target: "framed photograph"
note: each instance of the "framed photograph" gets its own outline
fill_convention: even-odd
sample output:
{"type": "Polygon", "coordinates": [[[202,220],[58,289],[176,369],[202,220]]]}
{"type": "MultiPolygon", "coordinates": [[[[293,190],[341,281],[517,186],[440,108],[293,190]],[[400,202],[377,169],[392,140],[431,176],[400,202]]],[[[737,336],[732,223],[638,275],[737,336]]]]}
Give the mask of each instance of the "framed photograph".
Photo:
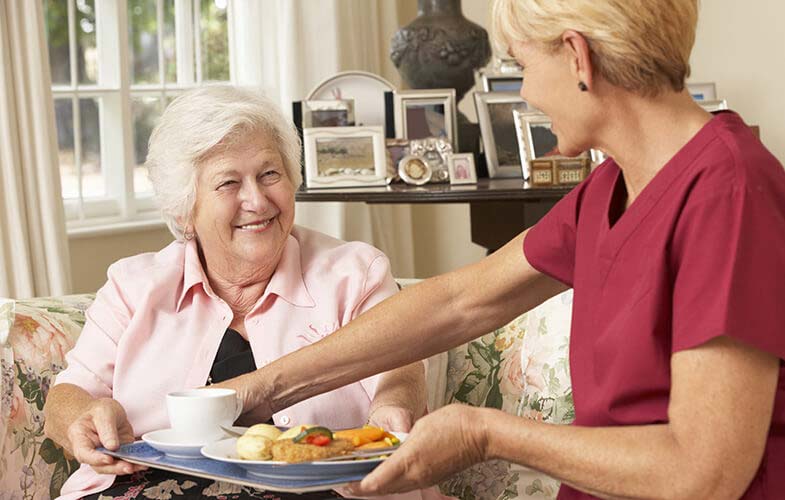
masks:
{"type": "Polygon", "coordinates": [[[433,172],[428,162],[422,157],[414,155],[409,155],[400,160],[398,171],[399,175],[407,184],[418,185],[423,185],[429,182],[433,172]]]}
{"type": "Polygon", "coordinates": [[[729,109],[726,100],[713,100],[709,101],[701,101],[698,103],[702,108],[708,112],[712,113],[729,109]]]}
{"type": "Polygon", "coordinates": [[[335,127],[355,126],[354,105],[354,100],[350,99],[341,99],[339,100],[307,100],[302,102],[302,128],[335,127]]]}
{"type": "Polygon", "coordinates": [[[493,178],[506,177],[521,177],[521,159],[519,152],[513,112],[514,110],[523,111],[529,110],[527,104],[516,92],[475,92],[474,96],[489,176],[493,178]]]}
{"type": "Polygon", "coordinates": [[[705,83],[687,83],[687,87],[689,92],[695,101],[713,101],[717,99],[716,86],[714,82],[707,82],[705,83]]]}
{"type": "Polygon", "coordinates": [[[450,184],[458,185],[463,184],[477,184],[477,177],[473,153],[460,153],[458,154],[453,154],[448,157],[448,165],[450,184]]]}
{"type": "Polygon", "coordinates": [[[410,141],[410,154],[422,158],[428,165],[432,172],[429,183],[445,183],[449,182],[449,174],[447,162],[448,157],[453,153],[452,145],[446,139],[432,138],[416,139],[410,141]]]}
{"type": "Polygon", "coordinates": [[[325,127],[304,129],[305,171],[305,183],[308,188],[338,188],[368,186],[386,186],[386,162],[384,129],[380,126],[370,126],[368,127],[325,127]]]}
{"type": "Polygon", "coordinates": [[[410,141],[406,139],[386,139],[387,161],[387,173],[388,179],[395,181],[399,179],[398,172],[398,167],[401,159],[410,154],[410,141]]]}
{"type": "Polygon", "coordinates": [[[554,185],[554,161],[551,159],[542,159],[538,160],[530,160],[527,162],[531,173],[530,180],[531,185],[540,187],[545,186],[550,186],[554,185]]]}
{"type": "Polygon", "coordinates": [[[454,150],[458,150],[457,137],[457,123],[455,89],[428,89],[426,90],[414,90],[398,91],[394,92],[393,105],[396,137],[410,140],[434,137],[448,140],[452,145],[454,150]]]}
{"type": "Polygon", "coordinates": [[[554,170],[554,184],[561,185],[572,185],[579,184],[589,175],[591,159],[587,158],[553,158],[554,170]]]}
{"type": "Polygon", "coordinates": [[[507,72],[486,72],[481,73],[482,90],[485,92],[512,92],[519,93],[521,89],[523,80],[523,75],[521,71],[507,72]]]}

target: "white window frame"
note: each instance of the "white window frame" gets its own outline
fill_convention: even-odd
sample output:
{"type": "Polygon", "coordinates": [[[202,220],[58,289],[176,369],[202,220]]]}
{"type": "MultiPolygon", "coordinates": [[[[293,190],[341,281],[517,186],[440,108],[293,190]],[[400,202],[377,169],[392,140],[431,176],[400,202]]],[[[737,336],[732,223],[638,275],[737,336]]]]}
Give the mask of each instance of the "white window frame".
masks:
{"type": "MultiPolygon", "coordinates": [[[[76,26],[76,0],[66,0],[68,4],[69,48],[71,63],[70,85],[52,85],[54,99],[71,99],[74,112],[74,160],[79,181],[78,198],[63,199],[69,236],[76,237],[101,233],[112,233],[159,226],[164,226],[150,196],[139,196],[134,192],[133,179],[134,170],[132,98],[144,96],[156,96],[163,104],[167,97],[201,85],[201,53],[200,34],[195,25],[201,19],[200,0],[175,0],[175,34],[177,69],[177,83],[166,83],[163,42],[163,0],[156,1],[158,40],[159,84],[132,85],[129,67],[130,49],[128,42],[128,0],[95,0],[96,34],[96,46],[99,61],[97,85],[82,85],[78,81],[76,26]],[[106,197],[83,199],[81,169],[81,130],[78,100],[84,98],[97,98],[99,103],[100,157],[102,172],[106,184],[106,197]]],[[[227,22],[230,75],[229,83],[236,84],[235,74],[238,63],[235,53],[233,30],[233,10],[239,8],[245,11],[244,1],[228,0],[227,5],[227,22]]],[[[257,19],[245,19],[242,24],[252,25],[257,19]]],[[[251,13],[256,17],[262,13],[257,9],[251,13]]]]}

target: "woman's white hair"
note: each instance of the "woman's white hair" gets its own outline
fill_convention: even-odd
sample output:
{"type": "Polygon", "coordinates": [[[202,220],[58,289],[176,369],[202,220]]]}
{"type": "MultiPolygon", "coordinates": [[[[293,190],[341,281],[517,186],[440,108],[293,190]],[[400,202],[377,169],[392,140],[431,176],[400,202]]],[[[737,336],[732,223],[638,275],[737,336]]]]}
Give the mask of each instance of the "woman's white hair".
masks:
{"type": "Polygon", "coordinates": [[[254,133],[263,132],[276,143],[289,179],[296,190],[302,184],[300,139],[295,128],[272,100],[255,91],[226,85],[214,86],[210,85],[189,91],[173,100],[166,109],[150,137],[148,154],[145,165],[148,169],[154,190],[156,202],[169,229],[178,240],[182,240],[195,203],[198,170],[203,160],[228,149],[242,142],[254,133]]]}

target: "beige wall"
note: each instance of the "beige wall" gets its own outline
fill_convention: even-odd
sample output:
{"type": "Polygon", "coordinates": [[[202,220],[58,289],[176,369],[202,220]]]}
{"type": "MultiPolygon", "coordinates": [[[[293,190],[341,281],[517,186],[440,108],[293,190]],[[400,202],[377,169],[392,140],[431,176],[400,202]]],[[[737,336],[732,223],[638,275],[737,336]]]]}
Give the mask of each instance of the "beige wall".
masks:
{"type": "Polygon", "coordinates": [[[149,230],[143,230],[105,235],[70,237],[70,251],[73,292],[78,293],[94,292],[106,282],[106,271],[109,265],[121,258],[141,253],[158,251],[174,239],[166,227],[149,230]]]}
{"type": "MultiPolygon", "coordinates": [[[[781,161],[785,164],[785,100],[781,94],[785,77],[785,53],[781,36],[781,20],[785,18],[785,3],[778,0],[760,0],[753,9],[749,3],[736,0],[704,0],[692,62],[694,81],[715,81],[721,96],[750,123],[760,125],[763,141],[781,161]]],[[[470,242],[469,210],[467,205],[416,205],[412,211],[415,240],[415,268],[417,277],[426,277],[451,270],[479,259],[484,255],[484,250],[470,242]]],[[[172,240],[165,228],[155,230],[88,238],[72,239],[70,244],[73,281],[75,292],[95,291],[103,282],[108,265],[121,257],[159,249],[172,240]]],[[[463,0],[463,10],[467,18],[487,27],[487,0],[463,0]]],[[[404,0],[400,24],[407,24],[416,13],[415,0],[404,0]]],[[[466,112],[466,104],[460,107],[466,112]]]]}

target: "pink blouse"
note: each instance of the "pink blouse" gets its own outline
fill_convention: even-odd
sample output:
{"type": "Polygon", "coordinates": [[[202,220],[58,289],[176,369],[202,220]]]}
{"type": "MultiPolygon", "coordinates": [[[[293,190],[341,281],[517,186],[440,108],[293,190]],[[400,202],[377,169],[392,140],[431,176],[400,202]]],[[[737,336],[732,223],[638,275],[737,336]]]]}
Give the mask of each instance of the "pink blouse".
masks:
{"type": "MultiPolygon", "coordinates": [[[[73,350],[67,354],[68,368],[58,375],[56,383],[68,383],[80,386],[94,397],[112,397],[124,407],[136,435],[169,427],[164,397],[168,392],[205,385],[215,356],[223,336],[234,317],[230,307],[212,291],[199,259],[196,242],[174,242],[157,253],[144,254],[121,260],[109,267],[107,281],[86,314],[86,324],[73,350]]],[[[315,231],[295,226],[286,243],[281,260],[264,293],[244,320],[255,362],[258,367],[319,340],[397,291],[387,257],[374,247],[358,242],[346,243],[315,231]]],[[[338,429],[365,424],[370,402],[375,392],[378,375],[309,399],[275,414],[275,424],[285,426],[303,423],[317,423],[338,429]]],[[[106,489],[114,482],[114,476],[97,474],[86,464],[67,480],[62,490],[62,499],[77,498],[106,489]]]]}

